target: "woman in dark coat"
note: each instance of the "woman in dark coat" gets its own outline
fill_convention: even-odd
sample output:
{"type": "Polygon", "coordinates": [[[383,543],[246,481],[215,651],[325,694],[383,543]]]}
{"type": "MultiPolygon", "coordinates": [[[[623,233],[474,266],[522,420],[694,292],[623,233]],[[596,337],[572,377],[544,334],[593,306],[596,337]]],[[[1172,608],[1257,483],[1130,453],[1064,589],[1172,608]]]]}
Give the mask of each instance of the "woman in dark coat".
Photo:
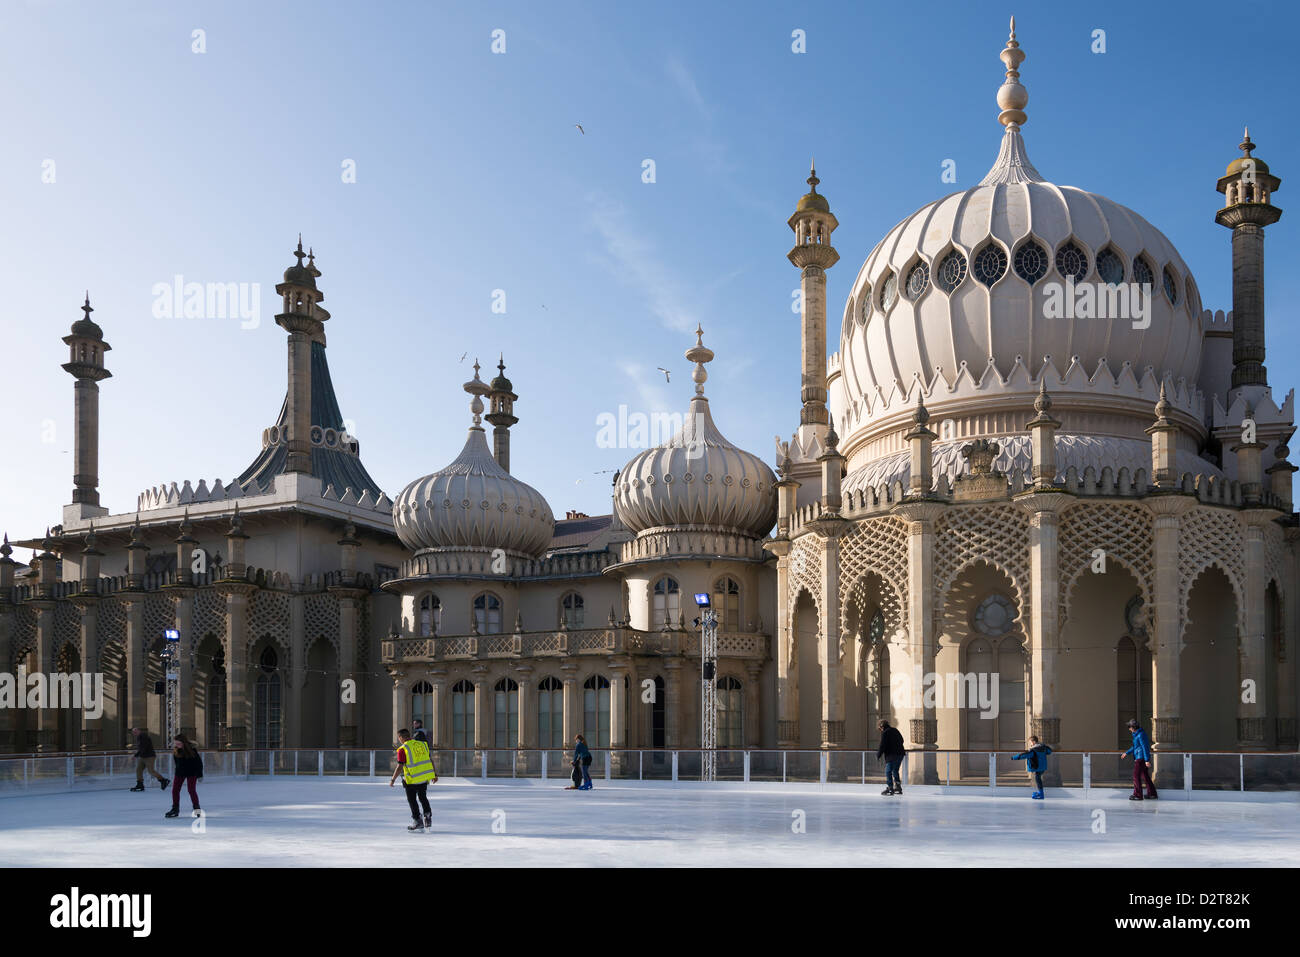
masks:
{"type": "Polygon", "coordinates": [[[173,741],[173,761],[174,769],[172,789],[173,802],[172,807],[165,815],[168,819],[179,816],[179,800],[182,783],[186,781],[195,817],[202,816],[196,786],[203,776],[203,766],[201,757],[195,745],[187,739],[184,734],[178,734],[173,741]]]}

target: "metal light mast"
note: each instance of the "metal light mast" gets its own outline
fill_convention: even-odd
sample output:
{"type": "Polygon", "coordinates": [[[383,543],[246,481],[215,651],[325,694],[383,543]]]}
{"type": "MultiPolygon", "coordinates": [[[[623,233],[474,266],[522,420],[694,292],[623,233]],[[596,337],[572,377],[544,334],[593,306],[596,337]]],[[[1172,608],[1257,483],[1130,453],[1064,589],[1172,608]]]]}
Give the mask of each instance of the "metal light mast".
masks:
{"type": "Polygon", "coordinates": [[[702,781],[714,781],[716,776],[717,720],[717,617],[715,611],[707,605],[708,595],[696,597],[703,597],[701,624],[701,661],[702,695],[701,711],[702,781]]]}
{"type": "Polygon", "coordinates": [[[180,664],[179,631],[169,628],[165,633],[167,643],[160,654],[165,670],[165,688],[164,703],[166,746],[170,752],[172,742],[180,731],[179,716],[179,696],[180,664]]]}

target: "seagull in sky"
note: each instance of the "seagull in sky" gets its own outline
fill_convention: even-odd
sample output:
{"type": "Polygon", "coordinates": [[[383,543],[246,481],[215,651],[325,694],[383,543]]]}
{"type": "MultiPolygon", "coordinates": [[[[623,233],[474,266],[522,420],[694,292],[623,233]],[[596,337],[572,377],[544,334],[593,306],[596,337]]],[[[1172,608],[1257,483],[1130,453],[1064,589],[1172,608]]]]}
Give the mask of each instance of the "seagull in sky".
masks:
{"type": "Polygon", "coordinates": [[[458,361],[462,364],[467,355],[467,352],[464,352],[458,361]]]}
{"type": "Polygon", "coordinates": [[[667,370],[661,367],[657,367],[657,370],[664,373],[666,378],[666,383],[670,381],[670,374],[669,370],[667,370]]]}
{"type": "Polygon", "coordinates": [[[585,131],[581,125],[582,124],[575,124],[575,126],[581,134],[585,136],[585,131]]]}

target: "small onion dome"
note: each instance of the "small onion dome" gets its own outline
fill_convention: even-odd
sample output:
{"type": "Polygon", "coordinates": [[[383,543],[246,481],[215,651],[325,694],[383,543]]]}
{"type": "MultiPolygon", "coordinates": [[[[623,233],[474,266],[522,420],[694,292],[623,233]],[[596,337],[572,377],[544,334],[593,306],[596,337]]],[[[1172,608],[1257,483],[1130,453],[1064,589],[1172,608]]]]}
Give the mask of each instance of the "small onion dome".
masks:
{"type": "Polygon", "coordinates": [[[83,312],[83,318],[74,322],[71,327],[71,335],[103,340],[103,332],[100,326],[90,319],[90,313],[94,311],[90,305],[87,291],[84,304],[81,308],[83,312]]]}
{"type": "Polygon", "coordinates": [[[1225,176],[1233,176],[1242,170],[1246,161],[1250,160],[1253,164],[1250,168],[1258,174],[1270,174],[1269,164],[1251,154],[1256,145],[1250,140],[1248,128],[1246,128],[1242,143],[1238,144],[1244,155],[1235,159],[1227,165],[1225,176]]]}
{"type": "Polygon", "coordinates": [[[489,448],[480,422],[487,385],[479,378],[477,361],[474,379],[464,386],[472,396],[473,421],[465,445],[456,459],[446,467],[409,484],[394,501],[393,518],[398,537],[407,548],[417,552],[428,549],[499,549],[536,558],[543,554],[553,538],[554,518],[548,503],[540,493],[499,466],[489,448]]]}
{"type": "Polygon", "coordinates": [[[756,538],[766,535],[775,521],[777,509],[774,473],[756,456],[735,446],[722,435],[712,419],[708,399],[703,395],[704,365],[714,354],[702,345],[702,331],[697,329],[697,345],[686,353],[687,359],[697,364],[692,376],[697,388],[682,428],[668,442],[637,454],[621,471],[615,493],[615,508],[622,523],[634,533],[663,526],[720,528],[756,538]]]}
{"type": "Polygon", "coordinates": [[[498,366],[499,374],[490,381],[489,386],[492,392],[513,392],[513,386],[510,380],[505,376],[504,369],[505,369],[503,356],[502,354],[498,366]]]}
{"type": "Polygon", "coordinates": [[[294,253],[297,259],[297,263],[287,268],[283,274],[284,282],[308,287],[312,289],[316,289],[315,278],[319,274],[313,266],[304,265],[303,260],[308,255],[303,250],[300,235],[297,247],[294,253]]]}
{"type": "Polygon", "coordinates": [[[797,212],[812,210],[826,213],[830,212],[828,201],[823,195],[817,193],[816,186],[820,183],[820,179],[815,176],[815,162],[810,171],[810,176],[807,181],[810,186],[810,192],[801,197],[797,205],[797,212]]]}

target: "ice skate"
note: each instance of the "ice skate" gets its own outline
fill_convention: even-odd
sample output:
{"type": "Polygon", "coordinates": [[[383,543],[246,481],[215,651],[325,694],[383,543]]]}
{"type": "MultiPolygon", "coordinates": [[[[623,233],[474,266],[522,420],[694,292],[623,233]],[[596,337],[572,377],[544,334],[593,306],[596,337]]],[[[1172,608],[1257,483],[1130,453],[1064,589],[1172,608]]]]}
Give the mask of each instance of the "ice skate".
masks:
{"type": "Polygon", "coordinates": [[[143,783],[137,782],[137,784],[129,790],[132,792],[143,792],[145,789],[143,783]]]}
{"type": "Polygon", "coordinates": [[[432,817],[431,813],[426,813],[424,816],[424,825],[426,828],[430,828],[432,824],[432,817]]]}
{"type": "Polygon", "coordinates": [[[1130,795],[1129,800],[1132,801],[1143,801],[1143,796],[1134,794],[1136,795],[1130,795]]]}
{"type": "Polygon", "coordinates": [[[192,811],[192,818],[199,818],[203,816],[202,810],[196,807],[192,811]]]}
{"type": "Polygon", "coordinates": [[[894,790],[892,786],[887,788],[881,792],[882,796],[894,795],[894,790]]]}
{"type": "Polygon", "coordinates": [[[160,780],[160,789],[165,790],[170,783],[170,779],[165,777],[160,780]]]}
{"type": "Polygon", "coordinates": [[[165,818],[175,818],[179,816],[179,807],[174,807],[164,813],[165,818]]]}
{"type": "Polygon", "coordinates": [[[407,826],[407,830],[413,832],[423,833],[424,829],[424,824],[420,821],[416,821],[412,824],[407,826]]]}

